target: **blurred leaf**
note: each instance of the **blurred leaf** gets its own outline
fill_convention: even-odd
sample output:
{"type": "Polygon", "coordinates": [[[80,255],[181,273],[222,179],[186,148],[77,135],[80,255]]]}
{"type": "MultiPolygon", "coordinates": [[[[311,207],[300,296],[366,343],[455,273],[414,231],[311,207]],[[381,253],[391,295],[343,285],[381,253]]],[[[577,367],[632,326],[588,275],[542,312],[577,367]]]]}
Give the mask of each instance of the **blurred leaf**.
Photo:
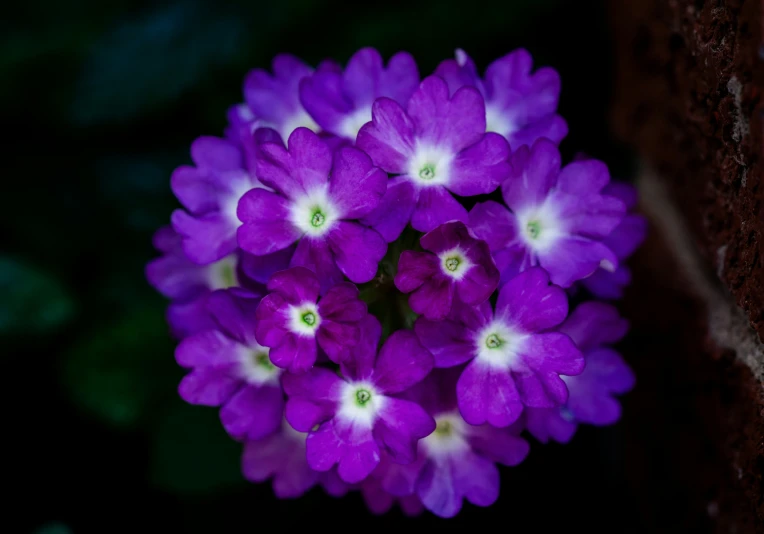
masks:
{"type": "Polygon", "coordinates": [[[72,530],[66,525],[62,523],[58,522],[52,522],[41,526],[36,530],[35,530],[34,534],[72,534],[72,530]]]}
{"type": "Polygon", "coordinates": [[[241,445],[228,436],[220,423],[217,410],[207,407],[189,405],[178,399],[169,405],[167,410],[159,420],[155,434],[152,455],[152,480],[155,485],[165,490],[183,494],[194,494],[211,492],[244,482],[240,469],[241,445]]]}
{"type": "Polygon", "coordinates": [[[160,398],[175,390],[180,372],[173,359],[173,342],[169,336],[162,308],[143,307],[114,324],[92,329],[65,354],[62,377],[65,386],[76,402],[92,414],[115,426],[125,428],[137,425],[160,398]]]}
{"type": "Polygon", "coordinates": [[[244,21],[232,13],[221,11],[223,5],[187,0],[168,5],[160,5],[140,18],[126,21],[117,27],[106,31],[102,37],[93,44],[92,52],[85,64],[78,86],[73,106],[73,118],[81,124],[88,124],[123,120],[140,113],[145,113],[176,98],[202,78],[211,75],[216,67],[229,63],[240,48],[245,31],[244,21]]]}
{"type": "Polygon", "coordinates": [[[19,334],[40,334],[45,333],[59,326],[71,318],[75,311],[75,302],[65,287],[49,273],[16,259],[8,257],[0,257],[0,335],[19,334]]]}

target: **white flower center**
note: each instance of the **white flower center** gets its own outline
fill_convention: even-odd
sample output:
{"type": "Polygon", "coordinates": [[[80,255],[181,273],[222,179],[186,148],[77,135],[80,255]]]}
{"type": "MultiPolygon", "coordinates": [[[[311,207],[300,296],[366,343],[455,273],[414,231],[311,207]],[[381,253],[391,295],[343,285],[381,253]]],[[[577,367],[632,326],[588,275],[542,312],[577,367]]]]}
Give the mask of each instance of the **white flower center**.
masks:
{"type": "Polygon", "coordinates": [[[371,121],[372,119],[370,106],[366,106],[355,110],[345,118],[339,126],[338,131],[342,136],[355,141],[358,133],[362,126],[371,121]]]}
{"type": "Polygon", "coordinates": [[[461,453],[470,448],[466,438],[468,427],[457,411],[440,414],[435,417],[436,425],[434,432],[422,439],[422,444],[428,456],[437,458],[461,453]]]}
{"type": "Polygon", "coordinates": [[[319,237],[329,232],[341,215],[329,198],[325,187],[313,191],[309,194],[299,199],[292,204],[290,216],[293,225],[305,234],[312,237],[319,237]]]}
{"type": "Polygon", "coordinates": [[[340,397],[340,405],[337,414],[344,422],[350,423],[368,428],[372,427],[377,417],[379,412],[384,406],[386,399],[370,382],[351,382],[343,385],[340,397]]]}
{"type": "Polygon", "coordinates": [[[294,333],[302,336],[313,337],[320,326],[321,320],[316,304],[312,302],[304,302],[297,306],[291,306],[289,310],[290,330],[294,333]]]}
{"type": "Polygon", "coordinates": [[[518,227],[523,240],[528,247],[536,251],[542,251],[547,250],[554,246],[558,240],[565,235],[565,230],[555,210],[549,207],[545,203],[540,206],[526,210],[517,214],[518,227]]]}
{"type": "Polygon", "coordinates": [[[259,385],[269,384],[278,385],[281,369],[273,365],[269,357],[269,349],[257,344],[253,346],[242,346],[240,352],[240,370],[243,378],[250,384],[259,385]]]}
{"type": "Polygon", "coordinates": [[[518,357],[527,335],[514,330],[501,320],[495,320],[480,331],[475,339],[476,358],[487,365],[503,369],[517,369],[520,363],[518,357]]]}
{"type": "Polygon", "coordinates": [[[506,110],[502,109],[494,104],[488,103],[486,105],[486,132],[494,132],[506,136],[510,135],[519,129],[518,125],[512,119],[509,115],[506,110]]]}
{"type": "Polygon", "coordinates": [[[438,256],[440,260],[442,273],[458,281],[462,279],[471,268],[473,264],[466,254],[463,253],[461,249],[457,247],[440,253],[438,256]]]}
{"type": "Polygon", "coordinates": [[[284,142],[286,143],[289,137],[294,130],[299,127],[305,127],[317,133],[321,129],[318,125],[308,113],[305,110],[301,109],[300,110],[285,120],[280,129],[278,130],[284,142]]]}
{"type": "Polygon", "coordinates": [[[224,289],[240,286],[237,273],[237,267],[238,259],[235,253],[221,259],[207,266],[207,271],[208,285],[211,290],[224,289]]]}
{"type": "Polygon", "coordinates": [[[408,170],[407,174],[413,181],[421,186],[426,187],[437,185],[445,185],[449,183],[452,162],[455,156],[452,153],[440,147],[417,144],[413,154],[408,163],[408,170]]]}

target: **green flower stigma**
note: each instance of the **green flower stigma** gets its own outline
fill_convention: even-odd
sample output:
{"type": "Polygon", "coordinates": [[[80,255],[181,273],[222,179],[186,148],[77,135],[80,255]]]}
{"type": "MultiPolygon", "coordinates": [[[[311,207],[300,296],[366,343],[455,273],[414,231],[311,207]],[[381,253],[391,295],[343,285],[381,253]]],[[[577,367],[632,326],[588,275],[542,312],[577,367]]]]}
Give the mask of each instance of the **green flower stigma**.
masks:
{"type": "Polygon", "coordinates": [[[264,368],[268,370],[274,370],[275,367],[270,360],[268,354],[264,353],[257,353],[254,358],[256,365],[264,368]]]}
{"type": "Polygon", "coordinates": [[[485,344],[490,349],[494,349],[498,348],[502,346],[504,342],[497,334],[492,334],[487,337],[485,344]]]}
{"type": "Polygon", "coordinates": [[[444,436],[448,436],[452,433],[453,427],[450,421],[446,420],[443,420],[436,423],[436,427],[435,432],[437,435],[444,436]]]}
{"type": "Polygon", "coordinates": [[[445,262],[445,266],[448,270],[452,272],[456,271],[459,266],[460,262],[459,258],[455,257],[448,257],[445,262]]]}
{"type": "Polygon", "coordinates": [[[301,317],[302,320],[306,325],[311,326],[315,325],[316,321],[316,315],[312,312],[305,312],[301,317]]]}
{"type": "Polygon", "coordinates": [[[228,262],[224,262],[219,269],[219,276],[223,286],[221,289],[225,289],[238,286],[238,282],[235,268],[232,264],[228,262]]]}
{"type": "Polygon", "coordinates": [[[357,390],[355,395],[356,397],[356,403],[360,406],[364,406],[368,402],[369,402],[371,398],[371,394],[368,390],[364,389],[357,390]]]}
{"type": "Polygon", "coordinates": [[[432,164],[426,164],[419,170],[419,177],[424,180],[429,180],[435,177],[435,166],[432,164]]]}
{"type": "Polygon", "coordinates": [[[528,234],[532,239],[536,239],[539,235],[541,230],[540,223],[537,221],[529,221],[526,228],[528,234]]]}
{"type": "Polygon", "coordinates": [[[325,223],[326,219],[325,215],[319,210],[316,210],[313,215],[311,219],[311,225],[316,228],[321,227],[325,223]]]}

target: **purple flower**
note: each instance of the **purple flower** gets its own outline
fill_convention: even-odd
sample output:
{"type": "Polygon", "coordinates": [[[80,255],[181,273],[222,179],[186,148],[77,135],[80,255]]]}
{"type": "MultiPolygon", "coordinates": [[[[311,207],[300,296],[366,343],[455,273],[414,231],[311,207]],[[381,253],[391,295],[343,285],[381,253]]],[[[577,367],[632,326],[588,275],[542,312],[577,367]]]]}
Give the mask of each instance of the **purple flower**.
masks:
{"type": "Polygon", "coordinates": [[[608,347],[623,338],[628,329],[628,322],[620,316],[616,308],[603,302],[591,301],[580,304],[557,330],[570,336],[584,354],[586,366],[580,375],[563,377],[569,392],[567,403],[560,408],[526,409],[526,424],[529,432],[542,442],[546,442],[550,439],[566,444],[573,436],[579,423],[601,426],[613,424],[620,418],[621,408],[614,396],[626,393],[633,388],[635,381],[633,373],[617,352],[608,347]]]}
{"type": "Polygon", "coordinates": [[[392,334],[377,353],[377,347],[381,333],[381,326],[373,316],[369,315],[362,326],[363,337],[356,348],[342,365],[342,377],[330,370],[316,367],[303,374],[284,374],[282,384],[288,396],[286,418],[295,429],[310,432],[307,439],[307,457],[309,465],[317,471],[327,471],[337,464],[339,476],[346,482],[353,484],[364,480],[379,463],[381,450],[387,451],[397,462],[411,462],[416,459],[416,441],[431,433],[435,427],[434,421],[420,406],[412,402],[390,396],[402,392],[424,378],[432,368],[432,356],[421,346],[411,331],[398,331],[392,334]]]}
{"type": "Polygon", "coordinates": [[[360,490],[364,500],[370,512],[376,515],[381,515],[387,513],[397,501],[404,515],[411,517],[419,515],[423,512],[424,507],[420,499],[414,494],[401,497],[397,497],[392,495],[383,489],[379,481],[373,477],[369,477],[361,483],[360,490]]]}
{"type": "Polygon", "coordinates": [[[303,79],[300,84],[300,98],[305,108],[323,130],[354,142],[361,127],[372,119],[371,107],[376,97],[387,97],[405,106],[412,94],[419,84],[419,74],[415,61],[410,54],[403,52],[393,55],[386,68],[378,51],[372,48],[364,48],[352,55],[343,73],[327,69],[315,72],[312,76],[303,79]]]}
{"type": "Polygon", "coordinates": [[[244,223],[238,232],[238,242],[242,249],[256,255],[266,255],[298,243],[290,264],[308,267],[318,274],[323,291],[343,280],[343,274],[356,283],[368,282],[376,274],[379,262],[386,253],[387,245],[379,233],[356,221],[376,208],[385,192],[387,179],[385,173],[373,166],[369,157],[359,150],[351,147],[341,148],[334,153],[316,134],[304,128],[297,128],[288,139],[288,149],[279,143],[269,142],[261,144],[256,169],[262,181],[275,190],[256,189],[243,196],[238,207],[238,216],[244,223]]]}
{"type": "MultiPolygon", "coordinates": [[[[319,127],[301,104],[299,96],[300,81],[313,74],[314,70],[293,55],[281,54],[275,57],[272,63],[272,74],[262,69],[254,69],[248,75],[244,84],[244,94],[246,107],[237,106],[229,110],[229,119],[233,126],[253,123],[257,120],[260,126],[272,128],[278,132],[282,139],[287,139],[297,127],[306,127],[318,133],[319,127]]],[[[325,61],[320,64],[315,72],[337,71],[342,70],[335,62],[325,61]]]]}
{"type": "Polygon", "coordinates": [[[282,499],[293,499],[301,496],[317,484],[321,485],[327,493],[337,498],[347,493],[349,487],[337,477],[336,470],[320,473],[310,468],[306,459],[305,445],[307,434],[296,431],[284,420],[279,430],[259,440],[246,442],[242,458],[242,472],[247,480],[258,483],[263,482],[271,478],[275,495],[282,499]]]}
{"type": "Polygon", "coordinates": [[[410,99],[406,109],[390,98],[377,98],[372,107],[372,121],[361,128],[355,144],[367,153],[375,164],[387,172],[398,176],[390,180],[385,196],[377,209],[365,218],[389,242],[396,240],[409,221],[416,230],[428,232],[440,224],[453,220],[467,221],[467,210],[451,195],[471,196],[493,192],[509,173],[509,145],[503,137],[494,133],[485,134],[485,107],[482,96],[475,88],[465,87],[455,92],[451,99],[445,81],[435,75],[425,79],[410,99]]]}
{"type": "Polygon", "coordinates": [[[603,239],[603,243],[613,251],[619,261],[617,269],[613,272],[600,268],[590,276],[581,281],[582,285],[596,297],[604,299],[617,299],[623,297],[623,290],[631,281],[631,271],[624,263],[644,240],[647,234],[648,226],[647,220],[642,216],[631,211],[637,206],[638,194],[634,187],[625,183],[610,183],[602,189],[602,194],[617,198],[622,201],[630,212],[625,215],[622,221],[608,236],[603,239]]]}
{"type": "Polygon", "coordinates": [[[567,296],[561,288],[549,284],[549,275],[542,268],[530,268],[509,281],[499,292],[495,313],[487,301],[479,306],[457,306],[447,320],[436,322],[420,317],[415,324],[415,331],[420,341],[434,355],[436,367],[450,367],[469,362],[460,377],[457,386],[458,406],[463,417],[469,424],[478,425],[487,422],[496,427],[505,427],[516,421],[525,407],[552,407],[564,404],[569,396],[565,384],[559,375],[575,375],[582,372],[584,365],[583,356],[568,336],[562,333],[545,331],[561,323],[568,313],[567,296]]]}
{"type": "Polygon", "coordinates": [[[529,444],[518,436],[522,429],[516,425],[509,428],[496,428],[489,425],[473,426],[466,423],[459,413],[454,392],[459,370],[436,370],[405,396],[419,403],[435,418],[436,428],[434,432],[420,441],[417,461],[406,465],[383,461],[372,476],[386,492],[398,497],[416,496],[428,510],[440,517],[453,517],[459,512],[465,499],[476,506],[491,506],[499,496],[499,472],[494,462],[509,466],[517,465],[524,460],[529,451],[529,444]]]}
{"type": "Polygon", "coordinates": [[[428,252],[402,251],[394,281],[397,288],[404,293],[412,293],[409,299],[409,305],[415,313],[422,314],[429,319],[435,320],[445,318],[452,308],[452,304],[457,300],[470,305],[480,304],[487,300],[497,287],[499,282],[499,274],[486,243],[475,238],[462,222],[449,222],[438,227],[421,237],[420,244],[428,252]]]}
{"type": "Polygon", "coordinates": [[[225,139],[207,136],[196,139],[191,146],[191,155],[195,166],[182,166],[176,169],[171,178],[172,191],[185,208],[172,213],[172,226],[183,238],[183,249],[188,258],[197,264],[207,264],[221,259],[233,253],[237,247],[236,232],[241,223],[237,217],[237,206],[240,198],[250,189],[264,187],[247,167],[243,149],[225,139]]]}
{"type": "Polygon", "coordinates": [[[464,85],[477,88],[485,99],[487,131],[496,132],[506,137],[512,147],[516,149],[523,145],[531,145],[540,138],[547,138],[557,144],[568,134],[568,128],[564,119],[556,113],[560,91],[560,78],[555,70],[547,67],[538,69],[531,75],[532,58],[529,52],[523,49],[518,49],[491,63],[486,70],[485,79],[481,81],[473,60],[462,50],[456,50],[456,58],[443,61],[434,73],[445,79],[452,94],[464,85]]]}
{"type": "Polygon", "coordinates": [[[515,274],[531,266],[539,265],[549,272],[552,282],[565,288],[570,287],[575,281],[588,277],[600,267],[613,271],[617,268],[618,258],[602,241],[622,221],[625,209],[624,203],[615,197],[602,195],[602,189],[608,184],[609,174],[606,165],[596,160],[575,161],[560,170],[560,155],[556,145],[542,138],[530,149],[523,147],[512,155],[512,174],[502,185],[502,195],[511,212],[501,204],[491,201],[477,204],[470,212],[469,221],[471,230],[480,238],[488,242],[504,283],[515,274]]]}
{"type": "Polygon", "coordinates": [[[358,343],[360,334],[358,323],[368,315],[366,305],[358,299],[359,292],[355,284],[341,283],[334,286],[319,300],[319,282],[314,273],[303,267],[293,267],[274,274],[266,286],[270,292],[261,302],[256,311],[257,324],[254,332],[259,344],[270,348],[270,358],[274,365],[295,372],[304,372],[315,364],[318,346],[335,362],[339,362],[348,349],[358,343]]]}
{"type": "Polygon", "coordinates": [[[203,331],[184,339],[176,348],[176,360],[182,366],[191,370],[182,380],[179,387],[179,395],[189,403],[210,406],[221,406],[220,415],[224,427],[231,436],[239,440],[258,440],[278,430],[284,408],[284,399],[279,380],[281,370],[275,367],[269,359],[268,348],[261,346],[254,338],[254,316],[260,297],[241,290],[232,289],[227,291],[216,291],[208,298],[208,308],[218,325],[217,329],[203,331]]]}
{"type": "Polygon", "coordinates": [[[149,283],[164,296],[172,301],[167,310],[167,319],[173,333],[177,338],[182,338],[204,329],[214,328],[216,326],[206,307],[207,298],[212,291],[241,285],[242,282],[252,287],[243,275],[239,254],[233,254],[214,263],[202,266],[193,263],[184,255],[182,247],[182,238],[169,226],[160,229],[154,234],[153,242],[156,249],[163,255],[151,261],[146,267],[145,274],[149,283]]]}

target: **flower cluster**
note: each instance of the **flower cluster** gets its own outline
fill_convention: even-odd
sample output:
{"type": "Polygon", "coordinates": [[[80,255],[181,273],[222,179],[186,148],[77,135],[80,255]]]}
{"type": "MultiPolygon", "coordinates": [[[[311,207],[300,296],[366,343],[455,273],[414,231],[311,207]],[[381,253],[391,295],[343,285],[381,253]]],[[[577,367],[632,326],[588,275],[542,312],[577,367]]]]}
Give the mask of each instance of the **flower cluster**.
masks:
{"type": "Polygon", "coordinates": [[[412,56],[399,52],[386,63],[377,51],[367,48],[356,53],[344,68],[329,60],[314,69],[289,55],[276,56],[270,72],[256,68],[244,81],[244,103],[231,107],[225,138],[201,137],[190,146],[193,165],[179,167],[171,177],[171,187],[182,206],[154,239],[161,256],[147,266],[148,281],[171,301],[166,318],[179,342],[175,358],[188,372],[178,388],[182,398],[193,404],[218,407],[223,428],[243,444],[242,471],[249,481],[271,480],[277,497],[294,499],[318,484],[334,497],[360,490],[372,512],[381,514],[397,503],[407,515],[427,510],[443,518],[457,515],[465,500],[477,506],[491,506],[499,495],[499,465],[512,466],[522,462],[530,449],[524,431],[542,442],[570,440],[578,424],[608,425],[621,416],[617,396],[633,387],[634,376],[612,345],[626,334],[628,325],[609,301],[620,297],[631,276],[624,262],[645,237],[646,221],[633,212],[637,196],[632,186],[611,182],[605,164],[582,156],[563,167],[557,145],[567,135],[567,124],[557,112],[561,80],[552,68],[533,69],[529,53],[519,49],[491,63],[481,77],[472,60],[461,50],[422,80],[412,56]]]}

